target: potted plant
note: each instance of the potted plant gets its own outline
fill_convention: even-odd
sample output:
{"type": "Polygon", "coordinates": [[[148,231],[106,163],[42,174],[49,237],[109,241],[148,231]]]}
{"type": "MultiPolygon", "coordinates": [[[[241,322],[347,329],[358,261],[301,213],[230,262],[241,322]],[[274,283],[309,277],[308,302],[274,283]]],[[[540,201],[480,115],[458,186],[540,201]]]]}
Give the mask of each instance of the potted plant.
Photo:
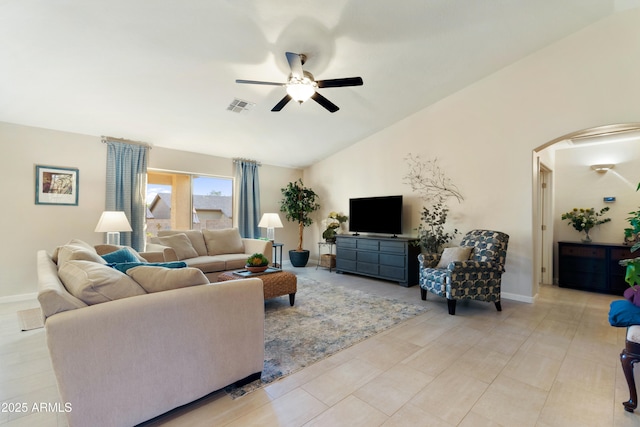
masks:
{"type": "Polygon", "coordinates": [[[328,242],[335,242],[336,230],[340,228],[342,223],[346,222],[348,220],[348,216],[337,213],[332,211],[329,215],[326,221],[326,228],[322,234],[322,237],[328,242]]]}
{"type": "Polygon", "coordinates": [[[572,211],[562,214],[561,219],[569,221],[568,225],[571,225],[576,230],[580,232],[584,231],[586,236],[582,238],[582,242],[589,243],[592,241],[589,233],[592,227],[611,221],[611,218],[600,218],[611,208],[605,207],[598,212],[596,212],[594,208],[574,208],[572,211]]]}
{"type": "Polygon", "coordinates": [[[305,187],[301,179],[289,183],[286,187],[281,189],[283,196],[281,202],[280,211],[285,213],[287,221],[297,222],[299,227],[299,236],[298,247],[294,250],[289,250],[289,258],[293,266],[298,267],[303,267],[307,264],[309,257],[309,251],[302,248],[304,227],[311,225],[313,221],[310,215],[321,207],[316,201],[318,196],[312,189],[305,187]]]}
{"type": "Polygon", "coordinates": [[[448,212],[448,208],[441,203],[437,203],[430,208],[424,207],[421,216],[421,222],[418,228],[418,239],[419,245],[423,248],[426,253],[436,255],[442,252],[444,245],[453,239],[458,230],[454,229],[452,233],[446,233],[444,230],[444,225],[446,222],[448,212]]]}
{"type": "Polygon", "coordinates": [[[253,273],[264,272],[268,267],[269,262],[265,255],[261,253],[255,253],[248,257],[247,259],[245,267],[248,270],[253,273]]]}
{"type": "MultiPolygon", "coordinates": [[[[624,292],[624,297],[640,307],[640,293],[636,285],[640,284],[640,257],[635,257],[637,258],[620,260],[619,264],[626,267],[625,281],[629,284],[630,288],[624,292]]],[[[640,236],[640,209],[637,211],[628,213],[632,216],[627,218],[630,227],[624,229],[625,242],[634,243],[630,250],[632,253],[639,249],[640,249],[640,240],[638,240],[638,236],[640,236]]],[[[636,191],[640,190],[640,183],[639,183],[636,191]]]]}

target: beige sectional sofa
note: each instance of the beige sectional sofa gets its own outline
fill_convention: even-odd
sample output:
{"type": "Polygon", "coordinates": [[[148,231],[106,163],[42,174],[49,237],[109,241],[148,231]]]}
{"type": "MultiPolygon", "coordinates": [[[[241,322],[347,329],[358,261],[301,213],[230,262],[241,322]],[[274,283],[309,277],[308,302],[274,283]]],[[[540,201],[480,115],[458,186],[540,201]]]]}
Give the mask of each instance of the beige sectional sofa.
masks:
{"type": "Polygon", "coordinates": [[[218,230],[160,230],[157,237],[151,238],[147,244],[146,252],[163,252],[163,261],[183,261],[189,266],[202,270],[212,283],[216,280],[218,275],[226,271],[241,269],[245,266],[247,258],[254,253],[263,253],[272,263],[272,244],[269,240],[241,238],[237,228],[218,230]]]}
{"type": "Polygon", "coordinates": [[[103,263],[100,256],[87,243],[72,241],[51,255],[42,250],[37,253],[38,296],[45,318],[46,339],[62,402],[72,409],[66,413],[69,426],[133,426],[236,382],[258,379],[264,363],[264,304],[262,282],[256,278],[200,285],[208,281],[202,272],[194,268],[173,269],[144,265],[132,268],[123,273],[103,263]]]}

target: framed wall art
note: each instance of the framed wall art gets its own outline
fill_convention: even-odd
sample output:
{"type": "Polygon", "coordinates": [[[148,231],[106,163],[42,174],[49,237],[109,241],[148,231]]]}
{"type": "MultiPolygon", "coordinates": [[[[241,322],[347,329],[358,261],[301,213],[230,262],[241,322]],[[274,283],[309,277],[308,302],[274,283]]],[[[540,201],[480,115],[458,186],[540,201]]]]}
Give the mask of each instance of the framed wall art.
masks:
{"type": "Polygon", "coordinates": [[[75,168],[65,168],[49,166],[36,165],[36,171],[35,181],[36,185],[35,192],[35,203],[49,205],[78,205],[78,194],[79,170],[75,168]]]}

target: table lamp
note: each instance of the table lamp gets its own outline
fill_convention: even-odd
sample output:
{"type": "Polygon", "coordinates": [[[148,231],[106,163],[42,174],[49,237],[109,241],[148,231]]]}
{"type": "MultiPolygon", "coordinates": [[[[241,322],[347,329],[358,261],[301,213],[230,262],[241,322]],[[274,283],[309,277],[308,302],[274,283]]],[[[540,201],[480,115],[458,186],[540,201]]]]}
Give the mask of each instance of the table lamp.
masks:
{"type": "Polygon", "coordinates": [[[257,227],[267,228],[267,239],[275,242],[275,232],[274,228],[283,228],[283,225],[278,214],[276,213],[264,213],[257,227]]]}
{"type": "Polygon", "coordinates": [[[124,212],[118,211],[104,211],[101,216],[97,225],[94,231],[97,232],[107,232],[107,244],[116,245],[120,245],[120,231],[133,231],[124,212]]]}

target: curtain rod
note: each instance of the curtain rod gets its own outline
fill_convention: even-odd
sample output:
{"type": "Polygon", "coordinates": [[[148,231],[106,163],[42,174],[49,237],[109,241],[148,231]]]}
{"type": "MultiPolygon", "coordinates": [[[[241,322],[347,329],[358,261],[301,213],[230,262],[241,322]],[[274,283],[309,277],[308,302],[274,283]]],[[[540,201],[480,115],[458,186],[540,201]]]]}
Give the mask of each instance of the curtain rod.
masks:
{"type": "Polygon", "coordinates": [[[238,163],[243,162],[256,164],[258,166],[262,166],[261,162],[255,160],[242,158],[233,158],[233,163],[238,163]]]}
{"type": "Polygon", "coordinates": [[[148,148],[151,149],[153,148],[151,144],[145,142],[139,141],[135,141],[121,138],[117,138],[108,136],[101,136],[102,143],[106,143],[109,141],[119,142],[129,144],[136,145],[140,145],[148,148]]]}

